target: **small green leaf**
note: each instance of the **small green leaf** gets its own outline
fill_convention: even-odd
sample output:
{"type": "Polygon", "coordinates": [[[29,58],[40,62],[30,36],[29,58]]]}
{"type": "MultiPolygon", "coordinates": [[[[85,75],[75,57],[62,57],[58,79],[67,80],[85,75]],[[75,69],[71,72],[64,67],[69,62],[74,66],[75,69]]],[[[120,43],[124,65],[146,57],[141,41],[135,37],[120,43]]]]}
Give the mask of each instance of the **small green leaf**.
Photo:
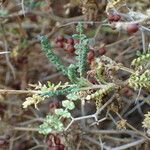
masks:
{"type": "Polygon", "coordinates": [[[67,97],[69,100],[73,100],[74,101],[78,99],[80,97],[75,93],[71,93],[67,95],[67,97]]]}
{"type": "Polygon", "coordinates": [[[71,116],[71,114],[66,110],[64,110],[60,108],[61,109],[55,109],[56,116],[57,115],[61,116],[65,118],[70,118],[71,116]]]}
{"type": "Polygon", "coordinates": [[[83,33],[83,26],[81,22],[80,21],[76,27],[76,31],[79,33],[83,33]]]}
{"type": "Polygon", "coordinates": [[[77,34],[75,34],[71,36],[75,39],[79,39],[81,37],[77,34]]]}
{"type": "Polygon", "coordinates": [[[55,109],[55,113],[58,115],[60,115],[60,116],[64,114],[64,110],[61,108],[59,109],[55,109]]]}
{"type": "Polygon", "coordinates": [[[50,133],[51,131],[52,133],[52,129],[49,125],[49,124],[44,122],[44,123],[40,125],[38,130],[40,134],[42,134],[46,135],[50,133]]]}
{"type": "Polygon", "coordinates": [[[75,106],[73,102],[68,100],[64,100],[62,103],[62,106],[70,110],[72,110],[76,107],[75,106]]]}
{"type": "Polygon", "coordinates": [[[62,117],[66,118],[70,118],[71,116],[70,112],[66,111],[65,112],[62,116],[62,117]]]}
{"type": "Polygon", "coordinates": [[[58,121],[55,125],[54,127],[56,131],[62,131],[63,129],[63,125],[61,121],[58,121]]]}

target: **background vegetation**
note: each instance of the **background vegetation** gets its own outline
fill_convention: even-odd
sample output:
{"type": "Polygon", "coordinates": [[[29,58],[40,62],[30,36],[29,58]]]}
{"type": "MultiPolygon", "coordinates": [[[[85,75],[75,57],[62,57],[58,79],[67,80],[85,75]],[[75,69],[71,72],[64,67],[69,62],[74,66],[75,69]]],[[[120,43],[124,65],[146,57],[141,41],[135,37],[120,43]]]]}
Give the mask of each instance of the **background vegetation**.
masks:
{"type": "Polygon", "coordinates": [[[141,0],[137,1],[131,0],[44,0],[1,0],[0,3],[0,149],[5,150],[65,150],[97,150],[101,149],[112,150],[132,149],[133,150],[149,150],[150,144],[150,95],[150,26],[150,5],[149,0],[141,0]]]}

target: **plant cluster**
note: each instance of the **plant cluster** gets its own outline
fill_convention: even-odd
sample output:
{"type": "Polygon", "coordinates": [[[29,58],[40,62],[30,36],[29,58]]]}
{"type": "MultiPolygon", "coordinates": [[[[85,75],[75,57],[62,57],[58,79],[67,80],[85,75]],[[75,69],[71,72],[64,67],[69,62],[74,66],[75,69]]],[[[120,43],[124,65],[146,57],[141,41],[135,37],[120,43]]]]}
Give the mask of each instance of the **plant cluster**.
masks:
{"type": "Polygon", "coordinates": [[[128,80],[130,86],[136,89],[138,88],[142,88],[144,87],[149,88],[150,86],[150,70],[148,69],[148,65],[147,65],[150,59],[150,47],[149,47],[146,52],[141,53],[139,52],[137,53],[138,57],[139,58],[134,59],[131,63],[131,65],[132,65],[134,69],[134,74],[133,72],[130,78],[129,81],[128,80]]]}
{"type": "MultiPolygon", "coordinates": [[[[101,56],[100,58],[94,58],[94,51],[90,51],[89,55],[89,40],[83,32],[83,26],[79,22],[76,29],[78,33],[73,35],[73,39],[69,40],[70,45],[74,43],[71,41],[77,40],[79,41],[74,46],[76,57],[76,63],[71,64],[67,67],[61,62],[63,62],[52,50],[52,48],[46,36],[42,36],[40,37],[42,49],[49,59],[56,67],[59,70],[65,75],[67,76],[71,83],[66,83],[62,85],[61,83],[55,85],[49,82],[47,85],[43,85],[40,83],[34,86],[37,93],[33,94],[32,97],[28,97],[24,103],[23,102],[23,107],[26,108],[30,105],[34,104],[37,109],[37,103],[44,101],[47,97],[66,94],[66,100],[62,100],[62,108],[56,108],[52,114],[48,114],[41,125],[39,127],[39,133],[47,135],[55,131],[58,132],[65,130],[65,125],[64,127],[63,119],[73,120],[74,119],[70,112],[75,108],[75,103],[77,100],[86,101],[94,100],[97,110],[101,108],[103,101],[103,97],[111,93],[120,89],[125,84],[121,81],[118,81],[115,77],[114,73],[120,70],[126,71],[131,74],[126,84],[135,89],[140,88],[144,88],[142,87],[149,88],[150,86],[150,70],[146,69],[145,65],[149,58],[149,48],[146,52],[142,54],[138,53],[138,58],[134,59],[131,64],[133,66],[133,70],[126,68],[121,64],[117,63],[110,58],[105,56],[101,56]],[[87,57],[91,62],[91,70],[87,71],[87,57]],[[87,78],[87,75],[95,80],[97,84],[93,84],[90,79],[87,78]]],[[[144,127],[148,128],[147,114],[143,124],[144,127]]],[[[60,43],[64,41],[64,37],[60,37],[55,41],[60,43]]],[[[111,110],[116,110],[114,105],[112,102],[111,106],[111,110]]],[[[122,122],[118,123],[118,128],[122,128],[122,122]]]]}

